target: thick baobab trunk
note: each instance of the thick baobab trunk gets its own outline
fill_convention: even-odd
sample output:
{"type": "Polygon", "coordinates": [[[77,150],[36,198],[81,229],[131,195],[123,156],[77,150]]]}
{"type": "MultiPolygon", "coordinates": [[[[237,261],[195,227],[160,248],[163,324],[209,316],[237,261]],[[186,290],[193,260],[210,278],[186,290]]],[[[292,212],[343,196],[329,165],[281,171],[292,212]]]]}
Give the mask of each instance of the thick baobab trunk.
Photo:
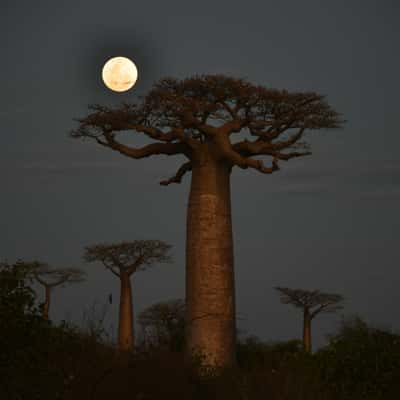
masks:
{"type": "Polygon", "coordinates": [[[121,271],[120,278],[120,301],[119,318],[118,349],[121,351],[131,351],[134,346],[133,316],[132,297],[130,277],[128,273],[121,271]]]}
{"type": "Polygon", "coordinates": [[[311,352],[311,316],[309,310],[306,308],[304,311],[303,332],[303,339],[304,347],[307,352],[311,352]]]}
{"type": "Polygon", "coordinates": [[[221,367],[232,366],[235,362],[236,329],[235,324],[235,300],[233,251],[230,198],[230,175],[231,169],[229,165],[213,160],[209,155],[205,161],[193,163],[191,187],[188,206],[187,223],[186,266],[186,319],[187,323],[186,336],[186,351],[188,356],[197,355],[203,357],[203,364],[221,367]]]}
{"type": "Polygon", "coordinates": [[[51,287],[46,285],[45,288],[45,301],[43,307],[43,318],[47,320],[49,319],[49,312],[51,297],[51,287]]]}

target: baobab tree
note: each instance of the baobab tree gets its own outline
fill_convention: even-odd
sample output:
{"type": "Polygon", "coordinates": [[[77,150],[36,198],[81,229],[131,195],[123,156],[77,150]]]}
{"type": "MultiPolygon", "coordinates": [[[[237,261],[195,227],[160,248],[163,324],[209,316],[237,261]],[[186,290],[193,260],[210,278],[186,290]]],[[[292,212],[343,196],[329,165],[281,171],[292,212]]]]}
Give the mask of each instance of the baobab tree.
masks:
{"type": "Polygon", "coordinates": [[[342,122],[338,113],[331,108],[322,96],[314,92],[294,93],[254,85],[242,79],[237,79],[221,75],[201,75],[181,80],[166,78],[158,81],[143,99],[133,104],[123,104],[114,108],[98,105],[90,106],[88,116],[77,120],[79,126],[70,133],[72,137],[92,140],[99,145],[134,159],[140,159],[157,155],[175,156],[180,155],[186,159],[171,178],[160,181],[161,185],[180,183],[184,175],[191,173],[191,184],[187,212],[186,263],[186,354],[201,353],[204,363],[222,367],[234,364],[236,343],[233,245],[232,238],[230,190],[230,178],[233,167],[252,169],[263,174],[271,174],[279,170],[279,162],[311,154],[309,147],[303,139],[308,130],[339,127],[342,122]],[[154,141],[140,148],[124,143],[122,134],[125,130],[149,137],[154,141]],[[272,159],[270,165],[265,165],[262,156],[272,159]]]}
{"type": "Polygon", "coordinates": [[[180,350],[184,341],[185,319],[185,302],[181,299],[177,299],[173,300],[165,301],[153,304],[142,311],[138,316],[138,322],[141,329],[145,345],[162,346],[168,346],[170,350],[180,350]]]}
{"type": "Polygon", "coordinates": [[[51,293],[54,288],[58,286],[63,286],[67,284],[81,282],[85,279],[85,272],[77,268],[54,268],[45,263],[35,261],[25,263],[29,268],[31,274],[36,282],[43,286],[45,293],[45,300],[43,304],[42,314],[44,319],[49,319],[49,313],[51,302],[51,293]]]}
{"type": "Polygon", "coordinates": [[[98,244],[85,247],[84,260],[88,262],[101,262],[103,266],[119,278],[120,282],[119,328],[118,331],[118,349],[121,351],[129,351],[133,350],[135,344],[134,335],[134,326],[132,297],[131,276],[136,272],[144,270],[156,263],[167,263],[172,261],[169,252],[171,246],[162,241],[156,240],[137,240],[130,242],[124,242],[113,244],[98,244]]]}
{"type": "Polygon", "coordinates": [[[304,347],[307,352],[311,352],[311,321],[320,313],[332,313],[344,308],[340,303],[344,300],[342,296],[338,294],[323,293],[317,290],[312,290],[293,289],[281,287],[275,287],[276,290],[280,292],[280,299],[283,304],[291,304],[294,306],[303,310],[303,341],[304,347]]]}

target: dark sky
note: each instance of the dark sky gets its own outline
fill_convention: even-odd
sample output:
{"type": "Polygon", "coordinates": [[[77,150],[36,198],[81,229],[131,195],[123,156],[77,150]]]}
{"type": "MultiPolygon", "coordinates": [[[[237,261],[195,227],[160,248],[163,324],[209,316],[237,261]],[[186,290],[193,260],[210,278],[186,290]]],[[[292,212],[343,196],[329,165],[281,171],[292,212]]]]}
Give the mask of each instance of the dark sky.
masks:
{"type": "MultiPolygon", "coordinates": [[[[103,304],[111,291],[117,299],[118,283],[114,276],[95,265],[85,266],[81,260],[83,246],[98,242],[156,238],[173,244],[174,264],[157,266],[134,277],[134,305],[137,311],[155,302],[184,296],[185,221],[189,176],[181,185],[161,186],[157,182],[170,176],[182,160],[164,157],[135,161],[92,144],[68,138],[75,117],[84,116],[90,103],[117,104],[144,95],[153,82],[164,76],[184,77],[199,73],[224,73],[270,87],[320,92],[348,121],[343,130],[311,132],[307,137],[314,155],[285,163],[280,171],[269,177],[252,170],[235,170],[232,177],[232,198],[235,247],[236,292],[240,328],[265,339],[278,340],[301,336],[301,314],[289,306],[281,305],[273,285],[337,292],[346,297],[344,315],[358,313],[374,324],[400,330],[398,315],[400,266],[399,248],[400,226],[400,134],[398,125],[400,82],[399,24],[400,6],[396,0],[366,1],[208,1],[38,1],[1,0],[0,17],[1,40],[0,149],[1,208],[0,259],[38,259],[56,266],[80,266],[89,270],[88,282],[54,292],[53,319],[69,318],[82,321],[82,305],[103,304]],[[138,66],[139,80],[134,89],[124,94],[109,92],[101,82],[101,67],[107,59],[118,54],[132,58],[138,66]]],[[[314,320],[315,344],[322,344],[325,336],[336,328],[341,315],[326,315],[314,320]]],[[[116,326],[117,305],[112,305],[107,323],[116,326]]]]}

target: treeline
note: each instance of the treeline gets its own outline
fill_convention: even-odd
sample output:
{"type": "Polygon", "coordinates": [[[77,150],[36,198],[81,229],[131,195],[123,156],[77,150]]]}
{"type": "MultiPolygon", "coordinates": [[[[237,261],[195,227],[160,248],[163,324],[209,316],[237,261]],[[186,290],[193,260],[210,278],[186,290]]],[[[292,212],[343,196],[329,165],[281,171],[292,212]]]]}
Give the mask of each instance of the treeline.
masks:
{"type": "MultiPolygon", "coordinates": [[[[103,243],[87,246],[84,251],[83,258],[87,263],[95,263],[103,265],[107,270],[117,277],[120,282],[118,329],[118,351],[132,351],[136,348],[134,326],[134,319],[132,303],[132,295],[131,278],[136,272],[144,270],[155,264],[170,263],[172,259],[170,252],[172,246],[160,240],[137,240],[129,242],[110,243],[103,243]]],[[[319,313],[334,312],[343,308],[343,297],[337,294],[323,293],[318,290],[312,290],[294,289],[282,287],[274,287],[279,291],[282,303],[292,305],[302,310],[303,316],[303,343],[305,351],[311,352],[311,322],[319,313]]],[[[48,319],[51,302],[51,293],[57,287],[86,280],[86,274],[83,270],[76,268],[52,268],[48,264],[38,261],[18,261],[13,267],[23,272],[27,278],[41,285],[44,290],[44,301],[41,306],[43,319],[48,319]]],[[[172,309],[176,315],[180,306],[169,304],[168,310],[160,306],[151,311],[159,316],[170,320],[166,316],[172,309]]],[[[182,319],[187,312],[183,310],[182,306],[182,319]]],[[[108,301],[112,302],[111,294],[108,301]]]]}
{"type": "Polygon", "coordinates": [[[211,369],[199,376],[195,365],[187,365],[183,355],[185,320],[184,302],[180,299],[156,303],[141,312],[137,317],[140,330],[134,352],[118,351],[104,339],[101,323],[86,330],[64,321],[60,324],[52,323],[44,314],[44,303],[40,304],[32,287],[32,269],[22,263],[1,263],[0,271],[0,398],[8,400],[31,399],[104,399],[113,396],[128,396],[133,399],[291,399],[295,400],[332,399],[397,399],[400,392],[400,334],[373,327],[358,317],[344,320],[336,333],[331,335],[327,344],[314,353],[308,352],[302,341],[294,340],[286,342],[268,343],[253,337],[243,338],[237,345],[238,366],[216,376],[211,369]]]}

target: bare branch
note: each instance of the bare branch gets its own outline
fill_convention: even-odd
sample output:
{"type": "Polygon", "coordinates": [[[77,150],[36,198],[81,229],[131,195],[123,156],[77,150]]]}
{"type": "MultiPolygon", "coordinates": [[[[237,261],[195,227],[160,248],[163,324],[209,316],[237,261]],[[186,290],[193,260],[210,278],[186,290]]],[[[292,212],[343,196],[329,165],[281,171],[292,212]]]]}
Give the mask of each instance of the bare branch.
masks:
{"type": "Polygon", "coordinates": [[[273,143],[273,149],[278,151],[289,147],[296,143],[302,136],[304,132],[305,128],[306,127],[301,127],[295,135],[291,136],[288,140],[276,142],[273,143]]]}
{"type": "Polygon", "coordinates": [[[168,185],[172,183],[181,183],[182,177],[184,176],[186,172],[188,172],[192,170],[192,164],[189,160],[189,162],[184,163],[178,170],[174,176],[167,180],[164,180],[160,182],[160,185],[164,185],[164,186],[168,185]]]}
{"type": "Polygon", "coordinates": [[[262,173],[266,174],[270,174],[280,169],[278,165],[275,157],[272,161],[272,166],[270,167],[265,167],[265,166],[262,160],[260,160],[249,158],[242,158],[242,159],[239,164],[235,164],[237,165],[241,168],[245,169],[248,167],[255,169],[262,173]]]}
{"type": "Polygon", "coordinates": [[[293,158],[301,157],[305,156],[310,155],[313,153],[309,151],[307,152],[299,152],[283,153],[279,153],[275,152],[270,155],[272,155],[277,159],[286,161],[293,158]]]}
{"type": "Polygon", "coordinates": [[[168,155],[184,154],[188,151],[183,144],[175,143],[152,143],[140,148],[134,148],[123,144],[118,142],[110,136],[106,136],[107,143],[103,143],[99,142],[105,146],[117,151],[124,155],[132,158],[139,159],[155,155],[163,154],[168,155]]]}
{"type": "Polygon", "coordinates": [[[117,276],[119,279],[121,275],[120,274],[118,271],[118,267],[108,262],[109,261],[105,259],[103,260],[102,261],[103,265],[109,270],[116,276],[117,276]]]}
{"type": "Polygon", "coordinates": [[[325,301],[317,308],[310,314],[312,320],[315,316],[321,312],[328,313],[336,312],[337,311],[343,309],[343,305],[337,303],[339,303],[343,301],[343,297],[339,295],[325,294],[325,301]]]}

